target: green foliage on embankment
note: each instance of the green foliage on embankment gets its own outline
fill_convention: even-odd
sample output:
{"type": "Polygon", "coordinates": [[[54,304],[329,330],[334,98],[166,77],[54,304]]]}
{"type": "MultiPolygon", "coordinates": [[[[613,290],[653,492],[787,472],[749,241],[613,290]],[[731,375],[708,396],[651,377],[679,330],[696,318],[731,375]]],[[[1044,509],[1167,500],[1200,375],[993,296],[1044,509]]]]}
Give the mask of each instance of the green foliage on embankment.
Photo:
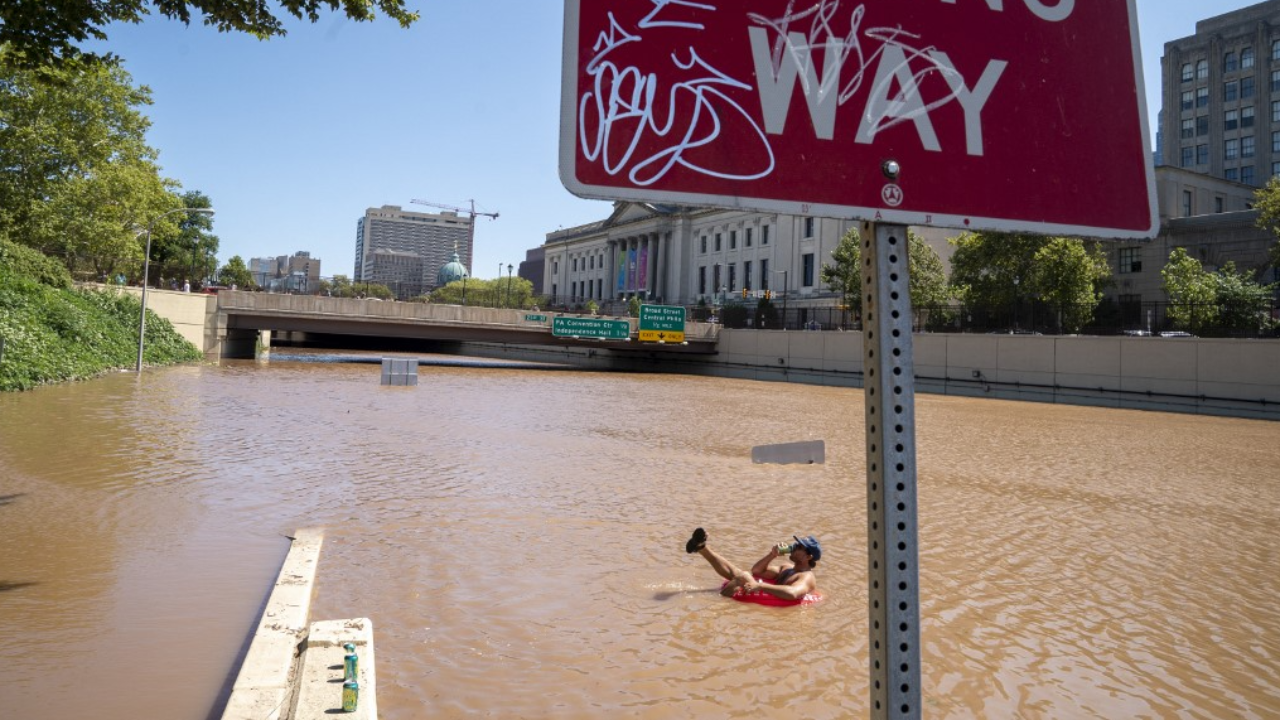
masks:
{"type": "MultiPolygon", "coordinates": [[[[42,384],[94,377],[112,369],[131,368],[136,365],[139,301],[124,293],[72,289],[64,268],[39,253],[0,239],[0,337],[5,342],[0,363],[0,391],[26,390],[42,384]]],[[[177,333],[168,321],[148,311],[144,363],[159,365],[201,360],[201,352],[177,333]]]]}

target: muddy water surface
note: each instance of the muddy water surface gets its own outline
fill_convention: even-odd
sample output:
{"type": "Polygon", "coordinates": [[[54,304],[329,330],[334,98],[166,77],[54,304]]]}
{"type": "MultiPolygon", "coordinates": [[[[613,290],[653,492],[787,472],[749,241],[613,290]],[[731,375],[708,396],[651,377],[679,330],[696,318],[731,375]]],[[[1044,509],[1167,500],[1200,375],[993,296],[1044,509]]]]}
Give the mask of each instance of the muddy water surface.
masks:
{"type": "MultiPolygon", "coordinates": [[[[204,718],[217,715],[219,699],[296,527],[326,527],[313,618],[372,617],[376,629],[380,712],[383,719],[489,717],[761,718],[787,710],[804,719],[867,716],[862,392],[720,379],[424,367],[417,388],[380,388],[378,366],[277,362],[158,370],[0,397],[0,714],[4,718],[204,718]],[[681,546],[699,524],[721,552],[749,564],[781,536],[813,532],[827,549],[818,574],[826,603],[782,611],[737,603],[717,596],[718,578],[681,546]],[[752,465],[752,445],[825,439],[829,462],[821,467],[752,465]]],[[[925,716],[935,718],[1280,718],[1280,423],[924,396],[918,398],[925,716]]]]}

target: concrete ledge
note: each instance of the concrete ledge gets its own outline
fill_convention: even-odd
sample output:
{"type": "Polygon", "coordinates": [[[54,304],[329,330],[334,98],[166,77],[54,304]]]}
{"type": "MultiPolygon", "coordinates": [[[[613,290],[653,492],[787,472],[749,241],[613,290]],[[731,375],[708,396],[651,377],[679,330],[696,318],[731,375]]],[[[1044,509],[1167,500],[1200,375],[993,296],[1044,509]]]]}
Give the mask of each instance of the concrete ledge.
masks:
{"type": "Polygon", "coordinates": [[[377,720],[375,659],[372,621],[366,618],[316,622],[312,624],[304,647],[297,679],[297,686],[290,720],[320,720],[341,711],[344,670],[345,643],[353,643],[358,659],[358,676],[359,694],[357,707],[354,713],[344,713],[345,717],[361,720],[377,720]]]}
{"type": "Polygon", "coordinates": [[[236,681],[223,716],[223,720],[281,720],[289,709],[295,672],[295,661],[299,644],[306,635],[315,577],[323,536],[323,529],[302,529],[296,531],[294,540],[279,575],[236,681]]]}

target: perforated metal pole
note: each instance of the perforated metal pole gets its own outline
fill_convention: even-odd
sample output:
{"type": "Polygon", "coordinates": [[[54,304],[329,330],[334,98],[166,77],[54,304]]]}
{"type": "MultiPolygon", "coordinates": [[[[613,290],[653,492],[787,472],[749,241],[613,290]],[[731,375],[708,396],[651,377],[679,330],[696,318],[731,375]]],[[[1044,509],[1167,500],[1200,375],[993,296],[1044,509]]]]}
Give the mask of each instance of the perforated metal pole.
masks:
{"type": "Polygon", "coordinates": [[[921,718],[920,659],[914,388],[907,227],[868,223],[862,227],[862,262],[867,480],[871,719],[904,720],[921,718]]]}

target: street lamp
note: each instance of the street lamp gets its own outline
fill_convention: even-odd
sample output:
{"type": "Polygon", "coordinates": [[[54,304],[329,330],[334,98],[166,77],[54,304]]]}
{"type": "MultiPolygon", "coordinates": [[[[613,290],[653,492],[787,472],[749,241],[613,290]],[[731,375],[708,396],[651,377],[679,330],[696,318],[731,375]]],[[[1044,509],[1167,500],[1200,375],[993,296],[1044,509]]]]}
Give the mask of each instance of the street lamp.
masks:
{"type": "Polygon", "coordinates": [[[507,296],[505,306],[510,307],[511,297],[511,289],[512,277],[513,265],[509,263],[507,266],[508,274],[507,296]]]}
{"type": "Polygon", "coordinates": [[[149,269],[149,261],[152,231],[155,223],[159,220],[169,215],[180,212],[195,213],[201,213],[211,215],[216,212],[210,208],[178,208],[164,213],[153,219],[148,225],[146,233],[147,237],[144,259],[144,274],[142,280],[141,305],[137,358],[135,371],[140,373],[142,368],[145,336],[145,317],[147,302],[147,292],[149,269]]]}
{"type": "Polygon", "coordinates": [[[789,286],[788,285],[788,270],[786,269],[773,271],[775,275],[780,273],[784,275],[784,287],[783,298],[784,302],[783,319],[782,325],[784,330],[787,328],[787,303],[789,286]]]}

